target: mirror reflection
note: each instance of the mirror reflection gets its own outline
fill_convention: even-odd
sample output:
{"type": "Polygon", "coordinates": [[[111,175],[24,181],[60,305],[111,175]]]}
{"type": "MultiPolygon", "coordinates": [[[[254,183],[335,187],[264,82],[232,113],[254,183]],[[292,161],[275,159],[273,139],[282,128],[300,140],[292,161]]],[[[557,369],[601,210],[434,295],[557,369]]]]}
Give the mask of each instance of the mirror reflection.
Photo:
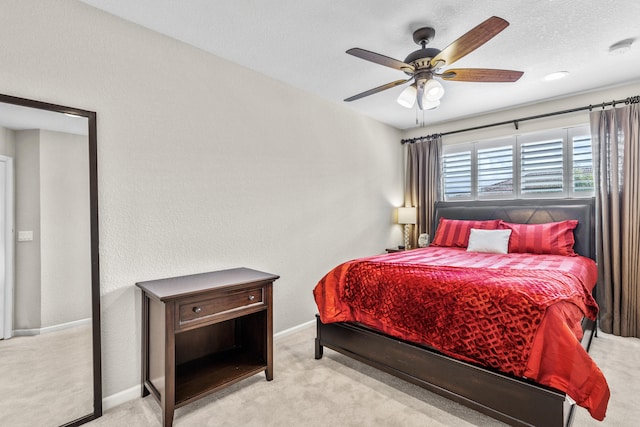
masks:
{"type": "Polygon", "coordinates": [[[98,256],[92,244],[92,191],[90,165],[89,118],[0,102],[0,257],[0,408],[0,419],[3,425],[24,425],[57,426],[94,415],[94,370],[93,265],[92,254],[98,256]]]}

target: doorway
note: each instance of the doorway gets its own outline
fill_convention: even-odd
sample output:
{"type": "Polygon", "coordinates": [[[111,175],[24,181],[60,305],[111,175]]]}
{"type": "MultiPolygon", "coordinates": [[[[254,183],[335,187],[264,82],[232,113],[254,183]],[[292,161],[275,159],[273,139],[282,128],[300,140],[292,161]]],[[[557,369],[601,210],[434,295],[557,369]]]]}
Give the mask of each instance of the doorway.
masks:
{"type": "Polygon", "coordinates": [[[11,337],[13,332],[13,305],[14,271],[14,243],[13,210],[14,200],[13,169],[13,158],[0,155],[0,339],[6,339],[11,337]]]}

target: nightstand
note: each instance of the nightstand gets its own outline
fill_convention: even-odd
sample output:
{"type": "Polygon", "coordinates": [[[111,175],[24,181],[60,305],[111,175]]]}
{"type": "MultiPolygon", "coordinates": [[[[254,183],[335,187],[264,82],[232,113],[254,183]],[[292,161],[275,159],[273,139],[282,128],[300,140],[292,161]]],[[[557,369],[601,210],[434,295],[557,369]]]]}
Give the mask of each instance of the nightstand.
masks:
{"type": "Polygon", "coordinates": [[[267,381],[273,380],[273,351],[272,284],[279,276],[245,268],[233,269],[137,283],[142,292],[142,396],[152,394],[161,405],[163,425],[167,427],[172,425],[175,408],[185,405],[206,395],[265,370],[267,381]]]}
{"type": "Polygon", "coordinates": [[[388,248],[386,249],[385,249],[387,253],[391,253],[402,252],[411,249],[401,248],[388,248]]]}
{"type": "Polygon", "coordinates": [[[389,248],[385,249],[387,253],[392,253],[408,251],[408,250],[423,249],[419,247],[403,248],[402,249],[395,247],[397,248],[389,248]]]}

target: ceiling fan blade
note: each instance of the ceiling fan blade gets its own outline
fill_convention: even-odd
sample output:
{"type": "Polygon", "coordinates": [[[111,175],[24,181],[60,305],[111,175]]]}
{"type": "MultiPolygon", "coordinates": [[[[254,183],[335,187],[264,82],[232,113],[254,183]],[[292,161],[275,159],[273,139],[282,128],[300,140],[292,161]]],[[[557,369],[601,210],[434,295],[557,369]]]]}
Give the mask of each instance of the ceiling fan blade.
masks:
{"type": "Polygon", "coordinates": [[[345,102],[349,102],[380,92],[394,87],[405,83],[410,81],[413,77],[406,80],[399,80],[385,84],[380,86],[350,97],[344,100],[345,102]]]}
{"type": "Polygon", "coordinates": [[[445,80],[473,82],[516,82],[524,73],[521,71],[495,69],[473,68],[461,68],[459,69],[449,69],[440,74],[435,75],[445,80]]]}
{"type": "Polygon", "coordinates": [[[365,60],[366,60],[385,66],[406,72],[413,73],[414,67],[401,61],[392,58],[373,52],[358,48],[353,48],[346,51],[349,54],[365,60]]]}
{"type": "Polygon", "coordinates": [[[485,43],[507,27],[510,24],[505,20],[499,17],[493,16],[480,24],[456,40],[444,49],[430,61],[433,67],[440,67],[446,65],[450,65],[461,58],[473,51],[485,43]]]}

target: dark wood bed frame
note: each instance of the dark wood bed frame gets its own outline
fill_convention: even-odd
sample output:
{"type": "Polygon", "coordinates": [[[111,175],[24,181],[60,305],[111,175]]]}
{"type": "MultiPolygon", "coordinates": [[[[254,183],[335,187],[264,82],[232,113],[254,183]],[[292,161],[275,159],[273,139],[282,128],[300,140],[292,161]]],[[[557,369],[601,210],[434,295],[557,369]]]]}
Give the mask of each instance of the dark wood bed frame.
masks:
{"type": "MultiPolygon", "coordinates": [[[[315,359],[322,359],[324,346],[427,389],[513,426],[571,426],[575,404],[569,404],[564,392],[480,366],[460,361],[444,355],[431,348],[395,338],[355,323],[337,323],[323,324],[317,315],[317,336],[315,340],[315,359]]],[[[578,254],[595,259],[594,199],[561,199],[557,200],[532,200],[488,201],[463,203],[457,202],[437,202],[435,209],[435,224],[443,217],[453,219],[500,219],[515,223],[542,223],[572,219],[580,220],[574,232],[576,242],[574,248],[578,254]]],[[[584,336],[582,343],[587,352],[596,330],[595,322],[585,318],[583,322],[584,336]]]]}

